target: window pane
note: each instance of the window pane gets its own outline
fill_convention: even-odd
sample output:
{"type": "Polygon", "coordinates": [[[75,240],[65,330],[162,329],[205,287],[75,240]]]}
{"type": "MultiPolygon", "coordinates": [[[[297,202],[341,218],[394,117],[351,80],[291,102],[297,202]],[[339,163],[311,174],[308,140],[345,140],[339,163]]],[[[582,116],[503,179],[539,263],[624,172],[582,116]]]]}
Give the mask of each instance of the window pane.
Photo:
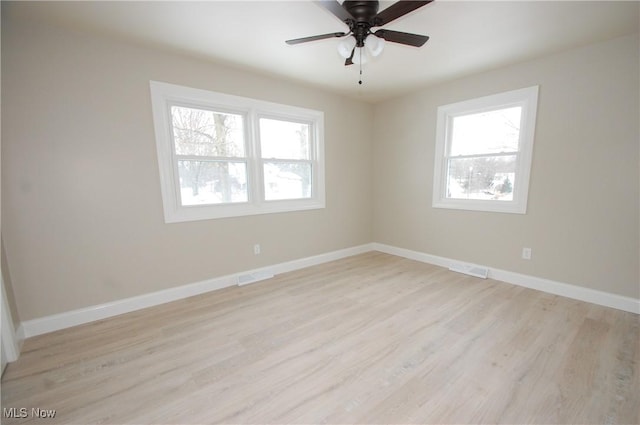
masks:
{"type": "Polygon", "coordinates": [[[462,199],[501,200],[508,201],[513,200],[513,188],[515,184],[516,155],[506,155],[508,156],[487,157],[456,159],[452,157],[448,162],[447,198],[462,199]]]}
{"type": "Polygon", "coordinates": [[[450,152],[450,156],[518,152],[521,114],[522,107],[509,108],[455,117],[453,121],[450,152]]]}
{"type": "Polygon", "coordinates": [[[181,200],[182,205],[199,205],[248,202],[246,164],[242,162],[218,161],[197,161],[179,160],[178,164],[181,200]]]}
{"type": "Polygon", "coordinates": [[[312,167],[310,163],[272,163],[264,163],[264,174],[265,196],[265,200],[303,199],[302,198],[311,198],[312,176],[312,167]]]}
{"type": "Polygon", "coordinates": [[[262,118],[260,120],[260,137],[262,158],[299,159],[311,159],[310,154],[310,142],[309,138],[310,128],[309,124],[262,118]]]}
{"type": "Polygon", "coordinates": [[[231,157],[245,157],[244,127],[242,115],[222,113],[212,111],[192,108],[173,106],[171,108],[173,132],[176,155],[185,155],[231,157]]]}

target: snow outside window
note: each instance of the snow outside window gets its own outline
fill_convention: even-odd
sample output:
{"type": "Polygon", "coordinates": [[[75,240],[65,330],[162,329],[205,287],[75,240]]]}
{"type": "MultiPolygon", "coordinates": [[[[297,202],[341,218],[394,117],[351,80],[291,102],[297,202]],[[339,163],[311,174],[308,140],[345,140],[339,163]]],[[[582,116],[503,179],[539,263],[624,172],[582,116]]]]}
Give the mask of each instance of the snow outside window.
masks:
{"type": "Polygon", "coordinates": [[[438,114],[434,171],[433,206],[437,208],[447,208],[516,213],[526,213],[526,208],[533,146],[538,87],[536,86],[438,107],[438,114]]]}
{"type": "Polygon", "coordinates": [[[289,211],[324,208],[323,116],[322,112],[151,81],[151,92],[165,221],[176,222],[289,211]]]}

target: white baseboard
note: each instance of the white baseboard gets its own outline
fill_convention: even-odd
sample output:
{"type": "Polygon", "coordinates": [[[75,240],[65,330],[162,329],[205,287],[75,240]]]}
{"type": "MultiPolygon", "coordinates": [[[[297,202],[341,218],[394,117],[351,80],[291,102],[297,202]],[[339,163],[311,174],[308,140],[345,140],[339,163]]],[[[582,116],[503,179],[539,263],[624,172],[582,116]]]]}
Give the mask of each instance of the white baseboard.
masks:
{"type": "Polygon", "coordinates": [[[91,322],[146,308],[231,286],[236,284],[235,276],[224,276],[168,289],[133,297],[61,313],[22,322],[19,331],[27,338],[91,322]]]}
{"type": "MultiPolygon", "coordinates": [[[[613,308],[632,313],[640,314],[640,300],[628,297],[569,284],[489,267],[489,278],[520,286],[599,305],[613,308]]],[[[379,243],[373,243],[373,250],[447,268],[458,260],[441,257],[379,243]]]]}
{"type": "MultiPolygon", "coordinates": [[[[27,338],[75,326],[174,301],[239,284],[239,277],[248,275],[261,276],[269,274],[280,274],[340,259],[374,250],[447,268],[456,260],[379,243],[371,243],[313,256],[229,275],[116,301],[88,307],[22,322],[18,328],[16,335],[19,342],[27,338]]],[[[489,278],[549,293],[634,313],[640,314],[640,300],[541,278],[493,268],[489,268],[489,278]]]]}
{"type": "Polygon", "coordinates": [[[174,301],[239,284],[239,276],[250,275],[264,275],[269,273],[278,274],[332,261],[366,252],[372,251],[372,244],[366,244],[314,256],[295,260],[266,267],[215,278],[164,290],[120,300],[26,321],[22,322],[17,331],[19,338],[23,339],[75,326],[174,301]]]}

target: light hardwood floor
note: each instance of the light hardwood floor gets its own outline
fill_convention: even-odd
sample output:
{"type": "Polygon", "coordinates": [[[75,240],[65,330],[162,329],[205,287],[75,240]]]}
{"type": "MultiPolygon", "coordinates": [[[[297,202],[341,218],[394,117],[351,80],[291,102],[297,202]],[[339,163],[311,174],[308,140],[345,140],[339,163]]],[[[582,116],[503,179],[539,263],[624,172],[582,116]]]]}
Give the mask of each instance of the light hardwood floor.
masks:
{"type": "Polygon", "coordinates": [[[2,380],[2,408],[36,408],[57,410],[55,419],[3,419],[3,423],[173,423],[588,423],[607,424],[640,423],[640,351],[639,316],[489,280],[481,280],[390,255],[373,252],[281,275],[253,285],[231,288],[26,340],[20,359],[9,366],[2,380]]]}

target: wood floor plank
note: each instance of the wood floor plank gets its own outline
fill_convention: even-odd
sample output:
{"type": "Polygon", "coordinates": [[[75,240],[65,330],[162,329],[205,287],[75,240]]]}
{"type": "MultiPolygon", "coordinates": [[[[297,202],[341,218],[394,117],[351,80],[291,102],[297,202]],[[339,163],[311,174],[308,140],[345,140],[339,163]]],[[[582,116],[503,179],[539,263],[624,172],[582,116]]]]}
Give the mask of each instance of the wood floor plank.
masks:
{"type": "MultiPolygon", "coordinates": [[[[381,253],[372,252],[284,274],[256,284],[222,290],[29,339],[19,360],[9,365],[2,379],[2,407],[56,409],[56,416],[46,422],[63,424],[344,423],[577,423],[640,424],[640,316],[493,281],[477,279],[441,268],[381,253]]],[[[11,418],[4,415],[2,424],[42,424],[38,417],[11,418]]]]}

